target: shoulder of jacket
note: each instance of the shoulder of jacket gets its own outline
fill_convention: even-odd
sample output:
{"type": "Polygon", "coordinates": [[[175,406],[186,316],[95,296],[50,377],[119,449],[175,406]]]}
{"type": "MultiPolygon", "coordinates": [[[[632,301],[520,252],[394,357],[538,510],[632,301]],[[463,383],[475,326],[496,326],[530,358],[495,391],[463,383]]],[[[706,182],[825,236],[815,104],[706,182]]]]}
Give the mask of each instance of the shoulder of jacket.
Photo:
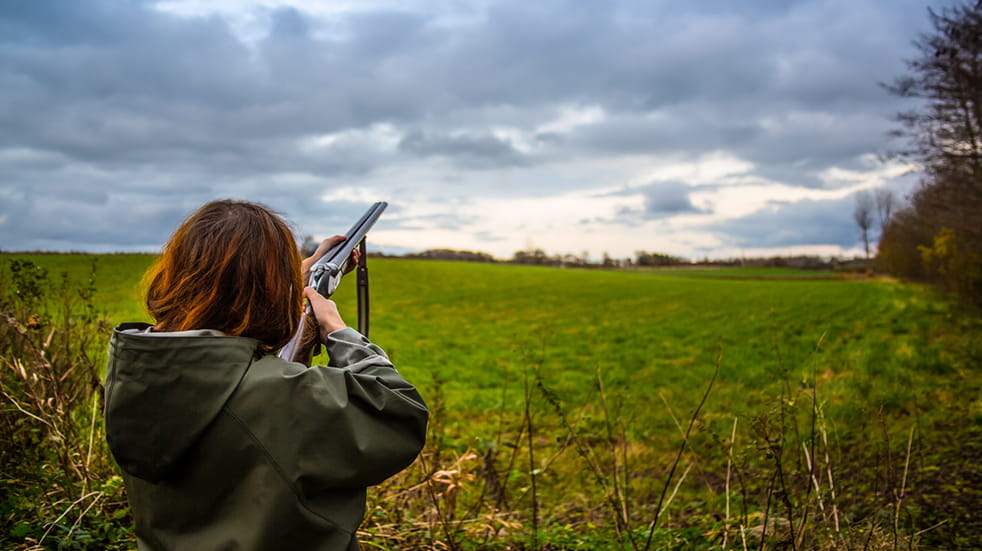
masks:
{"type": "Polygon", "coordinates": [[[309,368],[303,364],[295,362],[291,362],[284,359],[280,358],[274,354],[267,354],[255,360],[254,360],[246,376],[246,380],[253,379],[253,380],[266,379],[273,377],[286,377],[295,376],[304,372],[309,368]]]}

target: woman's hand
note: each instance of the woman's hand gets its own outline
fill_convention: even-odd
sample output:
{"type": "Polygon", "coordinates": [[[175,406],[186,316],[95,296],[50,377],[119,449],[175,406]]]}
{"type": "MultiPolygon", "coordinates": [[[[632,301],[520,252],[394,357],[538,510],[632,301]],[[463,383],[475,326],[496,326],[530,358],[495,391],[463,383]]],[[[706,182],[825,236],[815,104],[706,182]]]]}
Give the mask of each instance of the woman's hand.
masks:
{"type": "Polygon", "coordinates": [[[307,286],[302,293],[308,300],[311,306],[321,332],[321,341],[326,343],[328,334],[339,329],[347,328],[339,313],[335,302],[326,298],[321,295],[312,287],[307,286]]]}
{"type": "MultiPolygon", "coordinates": [[[[327,253],[331,249],[347,239],[342,234],[323,239],[313,254],[301,262],[302,281],[306,284],[309,279],[310,271],[311,267],[327,253]]],[[[350,272],[358,263],[360,259],[360,252],[358,248],[354,248],[345,269],[345,273],[350,272]]]]}

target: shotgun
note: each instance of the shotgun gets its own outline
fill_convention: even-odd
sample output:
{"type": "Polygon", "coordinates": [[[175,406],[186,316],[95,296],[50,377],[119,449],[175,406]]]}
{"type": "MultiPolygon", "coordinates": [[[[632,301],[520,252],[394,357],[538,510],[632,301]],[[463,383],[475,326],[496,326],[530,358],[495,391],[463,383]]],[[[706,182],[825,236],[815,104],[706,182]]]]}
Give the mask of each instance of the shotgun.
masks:
{"type": "MultiPolygon", "coordinates": [[[[366,234],[372,228],[387,206],[387,202],[375,202],[344,235],[346,239],[329,250],[316,262],[311,266],[308,285],[315,288],[319,294],[328,298],[336,291],[344,275],[350,270],[348,265],[353,249],[358,246],[360,252],[358,265],[356,270],[358,310],[358,331],[367,338],[369,330],[369,303],[366,234]]],[[[312,355],[320,343],[318,324],[308,303],[304,317],[301,316],[299,327],[289,342],[279,351],[279,357],[295,362],[299,362],[309,365],[312,355]]]]}

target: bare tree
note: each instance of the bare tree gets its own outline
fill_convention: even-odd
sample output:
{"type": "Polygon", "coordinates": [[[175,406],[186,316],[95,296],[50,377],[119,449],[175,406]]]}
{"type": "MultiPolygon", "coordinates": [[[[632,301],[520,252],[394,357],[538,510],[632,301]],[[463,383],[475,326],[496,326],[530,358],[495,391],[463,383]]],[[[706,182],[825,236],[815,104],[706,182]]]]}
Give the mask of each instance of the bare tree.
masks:
{"type": "Polygon", "coordinates": [[[919,37],[915,43],[920,55],[907,62],[909,72],[886,88],[896,95],[919,99],[914,109],[897,115],[902,126],[895,134],[907,138],[909,150],[904,154],[920,163],[924,170],[920,186],[910,196],[907,205],[894,215],[886,227],[879,244],[881,265],[899,275],[936,281],[978,304],[982,304],[982,187],[982,0],[962,1],[937,11],[928,10],[933,30],[919,37]]]}
{"type": "Polygon", "coordinates": [[[864,246],[867,262],[870,256],[869,243],[869,231],[873,223],[874,201],[869,192],[861,191],[856,194],[856,203],[853,215],[854,220],[859,227],[864,246]]]}
{"type": "Polygon", "coordinates": [[[321,242],[317,240],[311,235],[305,235],[302,242],[300,246],[300,252],[302,257],[307,257],[313,254],[316,250],[320,243],[321,242]]]}
{"type": "Polygon", "coordinates": [[[914,150],[907,152],[926,165],[929,170],[940,165],[948,167],[958,165],[969,170],[977,179],[982,169],[982,50],[982,0],[974,4],[964,4],[946,8],[940,13],[928,10],[935,32],[920,36],[915,43],[922,55],[907,62],[911,73],[895,80],[887,89],[896,96],[925,99],[916,109],[898,114],[898,119],[906,129],[896,133],[908,138],[914,150]]]}
{"type": "Polygon", "coordinates": [[[879,220],[880,231],[882,235],[891,217],[896,204],[896,199],[894,193],[888,188],[882,187],[875,190],[875,199],[876,209],[879,220]]]}

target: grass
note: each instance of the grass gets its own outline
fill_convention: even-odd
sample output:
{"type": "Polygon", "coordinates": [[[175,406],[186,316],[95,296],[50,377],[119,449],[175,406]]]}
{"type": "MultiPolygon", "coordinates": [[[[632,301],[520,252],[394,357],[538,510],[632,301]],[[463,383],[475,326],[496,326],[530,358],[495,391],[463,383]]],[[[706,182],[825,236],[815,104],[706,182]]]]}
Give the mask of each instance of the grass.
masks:
{"type": "MultiPolygon", "coordinates": [[[[373,266],[373,335],[416,380],[443,379],[452,410],[483,410],[499,401],[502,387],[517,380],[515,356],[541,351],[540,372],[571,405],[589,404],[594,397],[592,380],[597,369],[604,371],[609,389],[617,390],[632,414],[641,415],[639,425],[661,431],[670,420],[646,403],[660,393],[680,404],[693,403],[711,372],[715,353],[722,347],[725,360],[715,398],[729,413],[740,414],[769,402],[782,388],[773,384],[787,375],[799,383],[815,367],[833,394],[853,401],[860,397],[881,402],[898,386],[933,384],[934,369],[919,364],[925,353],[941,354],[948,324],[958,314],[916,289],[895,283],[867,281],[721,280],[684,277],[653,277],[649,272],[598,272],[465,264],[391,261],[373,266]]],[[[338,299],[344,312],[354,310],[344,288],[338,299]]]]}
{"type": "MultiPolygon", "coordinates": [[[[869,525],[853,542],[903,532],[909,545],[926,540],[960,549],[982,522],[975,511],[980,493],[970,458],[978,444],[954,445],[950,439],[977,442],[982,431],[980,317],[919,287],[891,281],[834,279],[831,274],[778,269],[668,270],[601,271],[389,259],[371,259],[372,339],[385,349],[401,372],[418,385],[434,410],[428,461],[378,490],[366,526],[366,546],[381,545],[419,521],[443,527],[443,534],[428,533],[432,543],[459,549],[513,545],[542,548],[628,548],[652,536],[655,546],[707,548],[737,541],[722,517],[728,503],[746,528],[818,511],[818,495],[829,505],[831,489],[814,477],[823,448],[827,453],[828,479],[841,482],[837,499],[852,509],[841,521],[855,531],[869,525]],[[686,425],[719,364],[719,371],[680,458],[674,461],[686,425]],[[428,487],[440,490],[393,517],[392,498],[428,487]],[[655,531],[645,531],[664,488],[676,491],[655,531]],[[450,504],[453,485],[434,482],[455,463],[461,496],[450,504]],[[616,526],[611,501],[621,503],[623,526],[616,526]],[[495,484],[503,487],[501,500],[488,501],[495,484]],[[470,521],[453,525],[445,516],[452,513],[470,521]]],[[[145,320],[136,284],[153,257],[145,255],[15,255],[82,279],[97,257],[96,300],[112,323],[145,320]]],[[[354,280],[343,282],[335,298],[350,325],[355,325],[354,280]]],[[[818,529],[804,522],[795,538],[804,546],[802,531],[818,529]]]]}
{"type": "Polygon", "coordinates": [[[4,253],[0,255],[0,268],[6,270],[6,261],[14,259],[29,260],[46,269],[52,278],[59,278],[63,275],[76,282],[85,282],[95,266],[96,291],[94,299],[95,303],[112,323],[117,323],[122,320],[131,321],[151,321],[142,305],[139,284],[141,276],[155,259],[155,255],[142,254],[19,254],[4,253]]]}
{"type": "Polygon", "coordinates": [[[639,268],[653,275],[684,277],[688,278],[697,277],[728,279],[792,279],[796,280],[821,279],[832,279],[837,275],[831,270],[805,270],[792,268],[770,267],[729,267],[673,267],[650,269],[639,268]]]}

